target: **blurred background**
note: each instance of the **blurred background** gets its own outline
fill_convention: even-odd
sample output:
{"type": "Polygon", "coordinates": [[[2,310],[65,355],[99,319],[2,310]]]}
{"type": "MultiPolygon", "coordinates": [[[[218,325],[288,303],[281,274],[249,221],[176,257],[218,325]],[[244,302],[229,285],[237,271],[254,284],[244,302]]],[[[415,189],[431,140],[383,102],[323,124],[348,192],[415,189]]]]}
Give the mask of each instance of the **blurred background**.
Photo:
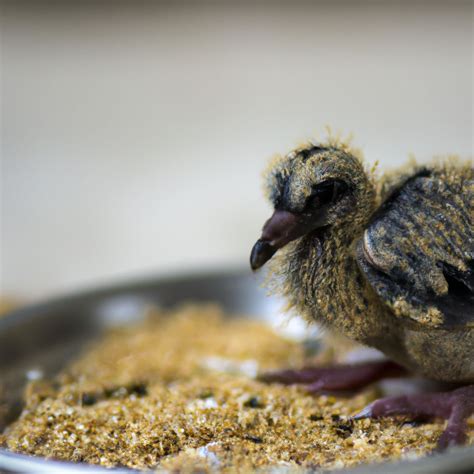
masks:
{"type": "Polygon", "coordinates": [[[215,266],[248,265],[249,252],[271,210],[261,194],[261,171],[271,154],[288,151],[301,140],[321,135],[326,124],[345,133],[353,132],[369,163],[379,159],[382,169],[399,165],[413,152],[422,162],[435,154],[457,153],[466,158],[473,157],[473,2],[422,2],[240,3],[46,2],[4,1],[1,6],[1,293],[30,299],[136,275],[215,266]]]}

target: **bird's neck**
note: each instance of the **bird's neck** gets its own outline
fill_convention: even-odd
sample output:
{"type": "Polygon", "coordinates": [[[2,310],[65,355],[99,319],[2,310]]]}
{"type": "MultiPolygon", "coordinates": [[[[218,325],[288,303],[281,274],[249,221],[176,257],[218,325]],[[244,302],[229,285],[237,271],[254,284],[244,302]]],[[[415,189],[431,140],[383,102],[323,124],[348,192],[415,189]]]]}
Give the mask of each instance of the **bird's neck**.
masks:
{"type": "Polygon", "coordinates": [[[343,228],[334,228],[326,230],[322,235],[310,234],[294,243],[293,247],[284,256],[283,292],[294,309],[310,321],[316,321],[361,342],[365,342],[372,337],[376,337],[381,330],[381,305],[357,264],[356,255],[356,244],[362,236],[366,222],[359,221],[359,225],[353,227],[350,232],[343,228]]]}

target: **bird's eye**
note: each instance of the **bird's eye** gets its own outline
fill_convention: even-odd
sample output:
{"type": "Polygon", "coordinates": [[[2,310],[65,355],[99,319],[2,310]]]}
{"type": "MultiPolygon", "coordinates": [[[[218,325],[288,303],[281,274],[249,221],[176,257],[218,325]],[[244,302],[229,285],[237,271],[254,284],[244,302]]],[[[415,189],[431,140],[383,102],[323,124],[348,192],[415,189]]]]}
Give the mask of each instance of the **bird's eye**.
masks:
{"type": "Polygon", "coordinates": [[[317,208],[335,201],[341,197],[344,194],[348,187],[346,183],[342,181],[338,180],[330,180],[317,184],[319,185],[315,186],[310,196],[308,201],[309,207],[317,208]]]}

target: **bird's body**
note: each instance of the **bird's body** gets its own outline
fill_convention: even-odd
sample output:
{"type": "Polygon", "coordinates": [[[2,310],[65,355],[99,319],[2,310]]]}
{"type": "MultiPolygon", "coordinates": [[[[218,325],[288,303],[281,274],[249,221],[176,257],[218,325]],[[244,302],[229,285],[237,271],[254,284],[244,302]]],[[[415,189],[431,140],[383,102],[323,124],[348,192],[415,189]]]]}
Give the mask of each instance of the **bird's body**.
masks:
{"type": "MultiPolygon", "coordinates": [[[[253,248],[251,262],[254,269],[271,259],[270,281],[275,291],[285,296],[290,306],[306,318],[366,345],[379,349],[391,359],[412,372],[443,382],[474,383],[474,169],[472,163],[460,163],[453,159],[394,173],[379,180],[364,168],[362,161],[345,145],[329,143],[321,145],[309,144],[273,161],[267,173],[267,192],[275,208],[274,216],[265,224],[262,237],[253,248]]],[[[287,373],[282,379],[289,380],[287,373]]]]}
{"type": "MultiPolygon", "coordinates": [[[[389,317],[396,322],[399,343],[395,352],[388,355],[415,372],[433,379],[449,382],[474,383],[474,170],[471,165],[460,165],[448,161],[442,165],[426,167],[417,172],[392,192],[376,213],[358,244],[358,261],[361,269],[378,296],[389,308],[389,317]]],[[[384,351],[384,345],[376,347],[384,351]]]]}
{"type": "Polygon", "coordinates": [[[465,271],[466,279],[474,279],[474,173],[472,168],[451,164],[423,168],[407,179],[402,173],[399,184],[384,199],[374,195],[371,211],[347,232],[345,228],[334,228],[309,234],[291,243],[274,262],[273,269],[283,277],[281,289],[294,307],[306,317],[362,343],[377,348],[399,363],[414,371],[434,379],[453,382],[474,382],[474,289],[460,283],[460,292],[453,292],[445,278],[442,265],[465,271]],[[435,244],[439,238],[441,242],[441,251],[435,244]],[[413,300],[420,303],[418,307],[409,304],[413,300]],[[424,258],[428,263],[421,269],[424,258]],[[432,203],[436,203],[436,215],[432,203]],[[420,268],[412,268],[419,263],[420,268]]]}

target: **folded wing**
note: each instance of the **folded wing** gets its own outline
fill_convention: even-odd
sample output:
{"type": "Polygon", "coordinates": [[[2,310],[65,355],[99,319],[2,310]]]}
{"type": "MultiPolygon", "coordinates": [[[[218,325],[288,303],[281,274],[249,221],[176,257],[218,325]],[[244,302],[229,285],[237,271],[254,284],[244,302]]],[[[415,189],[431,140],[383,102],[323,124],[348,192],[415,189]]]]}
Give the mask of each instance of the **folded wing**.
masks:
{"type": "Polygon", "coordinates": [[[375,291],[392,309],[395,315],[403,320],[438,328],[474,326],[474,170],[472,166],[456,167],[452,166],[420,170],[394,187],[372,220],[358,246],[358,263],[375,291]]]}

